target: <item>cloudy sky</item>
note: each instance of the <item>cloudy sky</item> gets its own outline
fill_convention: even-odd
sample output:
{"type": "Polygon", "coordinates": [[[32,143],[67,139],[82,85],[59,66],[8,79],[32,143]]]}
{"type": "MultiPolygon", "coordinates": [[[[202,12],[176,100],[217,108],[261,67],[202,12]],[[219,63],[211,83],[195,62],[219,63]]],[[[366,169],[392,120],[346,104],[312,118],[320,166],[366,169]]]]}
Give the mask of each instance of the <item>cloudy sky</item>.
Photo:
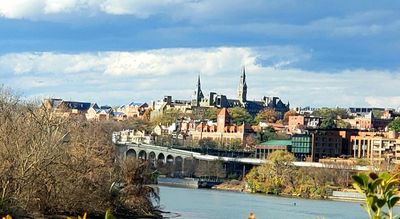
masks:
{"type": "Polygon", "coordinates": [[[293,106],[355,106],[400,107],[400,1],[370,1],[366,0],[342,1],[302,1],[282,0],[276,1],[254,0],[56,0],[0,0],[0,84],[13,88],[27,97],[58,97],[72,100],[91,101],[112,105],[161,99],[163,95],[171,95],[177,99],[189,99],[199,73],[202,77],[203,93],[213,91],[235,97],[242,66],[246,66],[249,99],[259,99],[263,96],[279,96],[293,106]]]}

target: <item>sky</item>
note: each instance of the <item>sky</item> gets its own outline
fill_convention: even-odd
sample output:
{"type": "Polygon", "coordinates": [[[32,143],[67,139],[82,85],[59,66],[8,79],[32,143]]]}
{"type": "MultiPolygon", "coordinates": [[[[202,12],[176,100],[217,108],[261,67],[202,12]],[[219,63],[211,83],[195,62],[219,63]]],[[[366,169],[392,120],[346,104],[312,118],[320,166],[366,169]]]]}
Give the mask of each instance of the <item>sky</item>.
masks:
{"type": "Polygon", "coordinates": [[[331,1],[255,0],[56,0],[0,0],[0,84],[13,89],[27,98],[61,98],[69,100],[96,102],[100,104],[117,105],[161,99],[165,95],[172,95],[174,99],[190,99],[199,74],[201,76],[203,93],[216,92],[235,99],[242,68],[246,68],[249,100],[259,100],[264,96],[278,96],[285,102],[290,102],[291,106],[334,107],[400,107],[400,1],[344,0],[331,1]]]}

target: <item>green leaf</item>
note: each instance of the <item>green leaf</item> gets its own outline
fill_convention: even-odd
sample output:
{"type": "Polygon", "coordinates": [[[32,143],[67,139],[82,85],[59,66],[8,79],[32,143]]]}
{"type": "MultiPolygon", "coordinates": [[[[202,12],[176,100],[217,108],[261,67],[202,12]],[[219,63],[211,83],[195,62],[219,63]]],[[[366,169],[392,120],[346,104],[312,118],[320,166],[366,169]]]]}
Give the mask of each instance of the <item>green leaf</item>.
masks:
{"type": "Polygon", "coordinates": [[[377,179],[378,178],[380,177],[376,174],[377,173],[371,172],[369,175],[369,177],[373,180],[377,179]]]}
{"type": "Polygon", "coordinates": [[[112,215],[109,209],[106,211],[105,218],[106,219],[118,219],[116,217],[112,215]]]}
{"type": "Polygon", "coordinates": [[[353,175],[352,177],[353,181],[360,185],[360,187],[366,187],[366,186],[368,183],[368,178],[365,174],[361,173],[357,175],[353,175]]]}
{"type": "Polygon", "coordinates": [[[395,206],[396,204],[400,199],[400,197],[399,196],[395,196],[391,198],[388,203],[389,208],[391,208],[395,206]]]}

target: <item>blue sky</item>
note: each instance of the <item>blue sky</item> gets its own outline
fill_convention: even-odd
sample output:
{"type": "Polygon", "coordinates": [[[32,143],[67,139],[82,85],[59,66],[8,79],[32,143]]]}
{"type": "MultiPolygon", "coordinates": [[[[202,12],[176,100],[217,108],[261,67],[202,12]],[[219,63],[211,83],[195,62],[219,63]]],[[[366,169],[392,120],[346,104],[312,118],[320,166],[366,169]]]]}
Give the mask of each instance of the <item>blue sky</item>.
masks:
{"type": "Polygon", "coordinates": [[[246,65],[250,99],[260,99],[264,96],[276,95],[296,106],[359,106],[400,107],[400,94],[398,88],[400,81],[400,4],[396,1],[328,1],[199,0],[25,0],[0,1],[0,84],[16,89],[26,97],[56,97],[114,105],[159,99],[168,94],[178,99],[189,99],[195,84],[197,75],[201,74],[204,92],[215,91],[234,98],[242,66],[246,65]]]}

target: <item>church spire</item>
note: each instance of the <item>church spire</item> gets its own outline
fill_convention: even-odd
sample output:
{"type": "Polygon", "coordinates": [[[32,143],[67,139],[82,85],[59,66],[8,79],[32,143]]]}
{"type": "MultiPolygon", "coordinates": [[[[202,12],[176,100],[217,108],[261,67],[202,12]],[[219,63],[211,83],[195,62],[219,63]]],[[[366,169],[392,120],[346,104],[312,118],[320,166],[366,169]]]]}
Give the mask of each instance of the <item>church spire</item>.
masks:
{"type": "Polygon", "coordinates": [[[192,106],[196,106],[196,107],[200,106],[200,103],[203,98],[204,100],[204,96],[201,89],[201,84],[200,75],[199,73],[197,82],[196,87],[192,96],[192,106]]]}
{"type": "Polygon", "coordinates": [[[243,65],[243,69],[238,88],[238,98],[241,104],[244,105],[244,104],[247,100],[247,92],[246,75],[245,68],[243,65]]]}

